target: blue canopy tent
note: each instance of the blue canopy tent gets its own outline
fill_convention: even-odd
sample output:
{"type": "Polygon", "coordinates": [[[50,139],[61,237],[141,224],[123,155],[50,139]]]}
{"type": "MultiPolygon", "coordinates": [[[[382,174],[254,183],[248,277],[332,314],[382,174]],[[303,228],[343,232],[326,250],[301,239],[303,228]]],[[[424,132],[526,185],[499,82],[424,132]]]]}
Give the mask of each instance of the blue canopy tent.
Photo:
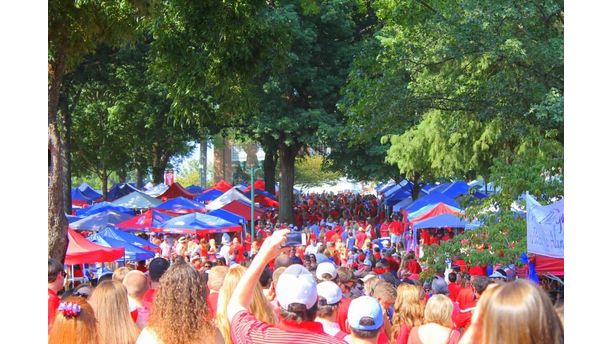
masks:
{"type": "Polygon", "coordinates": [[[201,203],[212,201],[224,194],[225,193],[219,190],[210,188],[206,190],[202,193],[198,195],[194,198],[194,201],[201,203]]]}
{"type": "Polygon", "coordinates": [[[445,227],[454,228],[466,228],[467,222],[463,220],[456,216],[449,214],[443,214],[421,221],[417,222],[413,225],[413,229],[416,230],[426,228],[447,228],[445,227]]]}
{"type": "Polygon", "coordinates": [[[442,190],[441,193],[446,196],[453,199],[459,196],[463,195],[468,194],[469,188],[468,184],[464,181],[455,181],[442,190]]]}
{"type": "MultiPolygon", "coordinates": [[[[266,191],[255,188],[254,193],[255,196],[260,195],[267,197],[275,201],[278,201],[278,198],[274,195],[266,191]]],[[[250,199],[251,192],[250,191],[250,187],[248,190],[244,191],[240,190],[242,194],[243,194],[249,198],[250,199]]]]}
{"type": "Polygon", "coordinates": [[[215,216],[207,215],[200,213],[192,213],[186,215],[178,216],[163,223],[159,229],[155,229],[154,231],[167,233],[190,234],[204,234],[230,232],[239,232],[242,230],[242,226],[238,224],[229,222],[221,218],[215,216]]]}
{"type": "Polygon", "coordinates": [[[436,204],[441,202],[453,207],[459,208],[459,204],[454,200],[436,191],[432,191],[426,196],[417,200],[406,207],[400,209],[405,210],[409,213],[416,211],[427,205],[436,204]]]}
{"type": "Polygon", "coordinates": [[[235,186],[239,191],[243,192],[248,188],[248,184],[244,183],[245,182],[240,182],[239,184],[235,186]]]}
{"type": "Polygon", "coordinates": [[[86,217],[94,214],[103,212],[108,210],[112,210],[116,212],[123,213],[134,216],[134,210],[132,209],[120,206],[117,206],[109,202],[100,202],[86,208],[76,209],[76,215],[86,217]]]}
{"type": "Polygon", "coordinates": [[[191,185],[185,188],[185,189],[191,193],[198,194],[202,193],[204,190],[204,188],[198,185],[191,185]]]}
{"type": "Polygon", "coordinates": [[[387,191],[393,187],[397,185],[398,184],[394,182],[396,181],[390,181],[379,190],[377,191],[381,194],[383,194],[387,191]]]}
{"type": "Polygon", "coordinates": [[[102,197],[102,194],[101,194],[92,188],[85,182],[80,185],[77,188],[80,192],[88,198],[92,200],[102,197]]]}
{"type": "Polygon", "coordinates": [[[452,183],[442,183],[438,185],[432,185],[428,190],[429,193],[434,192],[434,191],[442,193],[442,191],[448,187],[452,183]]]}
{"type": "Polygon", "coordinates": [[[389,197],[384,199],[384,204],[390,207],[391,207],[403,200],[411,196],[411,192],[410,190],[400,189],[389,197]]]}
{"type": "Polygon", "coordinates": [[[92,242],[99,245],[112,248],[118,248],[122,247],[125,249],[124,260],[130,260],[135,261],[146,260],[154,257],[155,253],[138,247],[130,244],[124,241],[113,238],[114,237],[103,236],[98,233],[95,233],[86,238],[92,242]]]}
{"type": "Polygon", "coordinates": [[[109,237],[118,240],[123,241],[131,245],[147,250],[153,250],[159,248],[158,246],[142,238],[132,234],[119,230],[108,227],[97,233],[97,234],[105,237],[109,237]]]}
{"type": "Polygon", "coordinates": [[[135,191],[112,202],[113,205],[125,207],[135,209],[146,209],[155,207],[161,204],[162,201],[139,191],[135,191]]]}
{"type": "Polygon", "coordinates": [[[181,214],[185,214],[195,212],[203,212],[207,209],[203,205],[190,200],[181,196],[174,198],[170,199],[159,205],[155,207],[155,209],[169,211],[175,213],[181,214]]]}
{"type": "Polygon", "coordinates": [[[84,218],[85,217],[80,216],[66,215],[66,217],[68,221],[69,224],[75,222],[84,218]]]}
{"type": "Polygon", "coordinates": [[[485,194],[479,191],[477,191],[473,193],[473,196],[479,199],[487,198],[488,196],[485,194]]]}
{"type": "Polygon", "coordinates": [[[392,196],[394,194],[399,191],[403,189],[405,190],[406,189],[411,190],[411,186],[413,185],[406,180],[402,180],[400,183],[393,186],[383,192],[383,196],[385,199],[392,196]]]}
{"type": "Polygon", "coordinates": [[[131,193],[135,191],[139,191],[134,184],[126,183],[120,183],[113,185],[113,187],[108,191],[107,198],[110,200],[114,200],[122,197],[131,193]]]}
{"type": "MultiPolygon", "coordinates": [[[[393,212],[396,213],[400,211],[401,209],[406,207],[412,203],[413,203],[412,196],[410,196],[393,205],[393,212]]],[[[421,192],[420,191],[418,200],[419,199],[426,196],[427,195],[425,192],[421,192]]]]}
{"type": "Polygon", "coordinates": [[[74,230],[88,230],[93,231],[100,230],[106,227],[126,220],[131,218],[133,216],[122,213],[116,212],[112,210],[106,210],[106,211],[88,216],[72,223],[71,222],[69,227],[74,230]]]}
{"type": "Polygon", "coordinates": [[[381,182],[377,184],[374,188],[377,192],[381,189],[388,183],[390,183],[390,181],[381,181],[381,182]]]}
{"type": "Polygon", "coordinates": [[[98,198],[91,198],[86,195],[81,191],[77,188],[72,188],[71,191],[71,199],[74,201],[83,201],[89,203],[98,198]]]}
{"type": "Polygon", "coordinates": [[[238,224],[245,225],[248,221],[243,217],[239,215],[223,209],[218,209],[212,211],[206,214],[213,216],[218,217],[232,223],[236,223],[238,224]]]}

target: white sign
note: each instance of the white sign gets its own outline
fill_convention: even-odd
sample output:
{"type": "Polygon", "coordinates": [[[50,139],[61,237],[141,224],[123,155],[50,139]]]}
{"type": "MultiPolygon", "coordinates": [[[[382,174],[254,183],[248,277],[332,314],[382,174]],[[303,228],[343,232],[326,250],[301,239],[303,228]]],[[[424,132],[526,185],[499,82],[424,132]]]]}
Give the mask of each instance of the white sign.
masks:
{"type": "Polygon", "coordinates": [[[527,205],[527,252],[555,258],[564,258],[564,199],[546,206],[541,206],[531,195],[526,195],[527,205]]]}

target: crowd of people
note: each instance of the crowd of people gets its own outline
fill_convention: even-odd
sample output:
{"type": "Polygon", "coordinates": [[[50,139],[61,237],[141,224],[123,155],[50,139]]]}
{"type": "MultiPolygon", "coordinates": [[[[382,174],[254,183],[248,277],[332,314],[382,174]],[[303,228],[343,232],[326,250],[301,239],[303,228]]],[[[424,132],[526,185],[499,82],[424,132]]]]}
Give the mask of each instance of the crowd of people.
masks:
{"type": "Polygon", "coordinates": [[[513,266],[501,267],[487,275],[481,267],[469,267],[460,259],[452,261],[444,271],[436,271],[431,278],[423,279],[423,269],[415,252],[405,249],[401,238],[404,233],[398,219],[382,217],[377,197],[348,194],[300,195],[296,200],[294,224],[279,223],[271,215],[257,222],[254,238],[222,234],[218,246],[215,238],[181,237],[151,237],[151,241],[160,247],[156,257],[149,261],[112,269],[102,265],[90,273],[91,283],[83,283],[74,288],[65,288],[66,268],[59,262],[49,258],[49,343],[267,343],[563,343],[563,298],[556,293],[553,299],[540,285],[526,279],[519,279],[513,266]],[[301,232],[302,242],[287,241],[288,234],[301,232]]]}

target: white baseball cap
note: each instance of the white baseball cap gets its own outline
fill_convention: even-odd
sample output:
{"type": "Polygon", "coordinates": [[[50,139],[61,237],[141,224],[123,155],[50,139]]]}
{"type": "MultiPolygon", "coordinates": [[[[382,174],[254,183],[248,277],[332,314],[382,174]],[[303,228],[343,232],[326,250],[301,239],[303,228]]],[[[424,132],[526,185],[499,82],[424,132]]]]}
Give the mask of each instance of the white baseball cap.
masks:
{"type": "Polygon", "coordinates": [[[330,262],[323,262],[319,264],[318,265],[316,271],[316,276],[318,280],[324,280],[323,275],[324,274],[326,273],[332,276],[332,279],[336,278],[337,274],[335,266],[330,262]]]}
{"type": "Polygon", "coordinates": [[[347,318],[349,326],[357,330],[362,330],[369,331],[379,329],[383,324],[383,312],[379,303],[375,298],[368,296],[361,296],[351,301],[348,310],[348,314],[347,318]],[[364,325],[360,324],[363,318],[370,318],[374,321],[374,325],[364,325]]]}
{"type": "Polygon", "coordinates": [[[276,286],[277,298],[280,305],[283,309],[287,310],[290,304],[295,303],[304,304],[309,310],[317,301],[317,289],[315,280],[311,273],[304,267],[298,264],[295,264],[288,267],[281,275],[276,286]]]}
{"type": "Polygon", "coordinates": [[[325,298],[327,305],[337,304],[343,298],[342,291],[336,283],[329,281],[325,281],[317,284],[317,293],[319,297],[325,298]]]}

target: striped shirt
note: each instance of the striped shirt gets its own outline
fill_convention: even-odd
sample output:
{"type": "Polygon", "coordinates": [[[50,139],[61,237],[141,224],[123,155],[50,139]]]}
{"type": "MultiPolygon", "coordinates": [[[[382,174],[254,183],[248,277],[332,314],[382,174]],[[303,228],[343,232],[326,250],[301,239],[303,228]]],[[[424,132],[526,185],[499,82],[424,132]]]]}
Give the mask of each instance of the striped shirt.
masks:
{"type": "Polygon", "coordinates": [[[232,339],[235,344],[252,344],[300,343],[345,344],[345,342],[325,334],[291,332],[282,330],[264,322],[257,320],[253,314],[243,310],[237,313],[233,318],[231,322],[231,335],[232,339]]]}

